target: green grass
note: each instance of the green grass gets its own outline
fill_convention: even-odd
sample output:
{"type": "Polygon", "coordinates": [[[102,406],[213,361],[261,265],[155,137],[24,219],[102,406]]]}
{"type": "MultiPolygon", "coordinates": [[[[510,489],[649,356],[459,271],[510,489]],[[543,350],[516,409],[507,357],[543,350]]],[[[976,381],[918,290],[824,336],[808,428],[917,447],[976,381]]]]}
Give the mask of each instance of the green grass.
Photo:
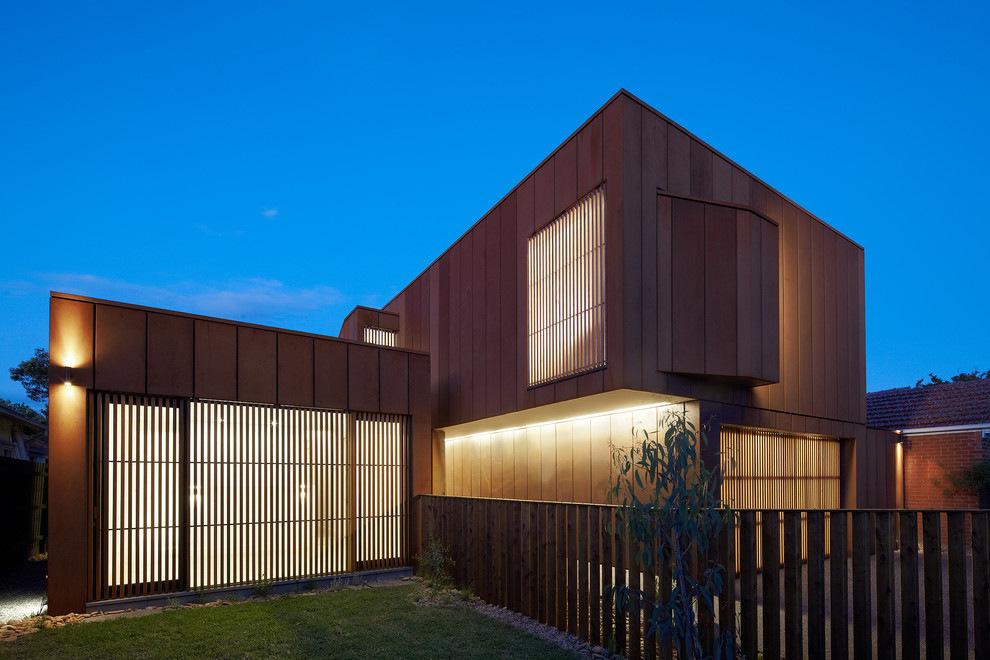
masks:
{"type": "Polygon", "coordinates": [[[225,607],[173,610],[143,617],[71,625],[58,629],[45,629],[12,642],[0,643],[0,658],[188,658],[197,657],[226,658],[326,657],[343,658],[575,658],[575,654],[465,608],[416,606],[411,600],[418,584],[297,596],[225,607]]]}

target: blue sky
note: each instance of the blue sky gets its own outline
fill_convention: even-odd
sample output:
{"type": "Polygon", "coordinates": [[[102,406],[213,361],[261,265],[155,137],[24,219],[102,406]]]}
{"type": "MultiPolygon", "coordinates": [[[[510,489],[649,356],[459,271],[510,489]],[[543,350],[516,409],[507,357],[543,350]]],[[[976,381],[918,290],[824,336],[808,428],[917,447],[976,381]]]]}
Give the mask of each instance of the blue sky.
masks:
{"type": "MultiPolygon", "coordinates": [[[[354,304],[383,305],[622,86],[866,248],[868,385],[869,391],[912,384],[932,370],[943,377],[965,370],[990,369],[990,327],[986,267],[990,220],[986,197],[990,171],[990,10],[987,3],[459,3],[428,5],[351,3],[115,3],[77,2],[6,3],[0,11],[0,197],[5,255],[0,270],[0,367],[13,366],[47,343],[48,291],[56,290],[333,335],[354,304]]],[[[2,377],[0,397],[26,401],[19,385],[2,377]]]]}

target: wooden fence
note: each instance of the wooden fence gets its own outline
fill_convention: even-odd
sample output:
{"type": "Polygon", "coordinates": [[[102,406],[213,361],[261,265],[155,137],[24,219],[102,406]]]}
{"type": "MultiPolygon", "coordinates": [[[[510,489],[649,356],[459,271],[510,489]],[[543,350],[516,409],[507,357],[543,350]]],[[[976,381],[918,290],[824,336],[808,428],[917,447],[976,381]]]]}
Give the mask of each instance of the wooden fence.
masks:
{"type": "MultiPolygon", "coordinates": [[[[718,543],[717,560],[725,566],[739,565],[739,572],[728,572],[715,617],[700,620],[703,641],[709,645],[724,626],[734,626],[747,657],[831,658],[942,658],[990,657],[990,557],[987,550],[990,512],[877,510],[871,511],[746,510],[738,513],[737,530],[726,530],[718,543]],[[759,571],[758,565],[780,565],[782,570],[759,571]],[[949,534],[942,538],[943,520],[949,534]],[[772,518],[780,524],[760,524],[772,518]]],[[[669,594],[671,582],[662,572],[637,570],[634,546],[615,533],[615,506],[421,495],[418,499],[420,543],[435,536],[451,549],[454,579],[487,600],[634,658],[671,658],[671,650],[661,648],[646,634],[652,610],[650,599],[669,594]],[[646,593],[644,604],[619,612],[606,597],[614,576],[625,576],[630,586],[646,593]]]]}

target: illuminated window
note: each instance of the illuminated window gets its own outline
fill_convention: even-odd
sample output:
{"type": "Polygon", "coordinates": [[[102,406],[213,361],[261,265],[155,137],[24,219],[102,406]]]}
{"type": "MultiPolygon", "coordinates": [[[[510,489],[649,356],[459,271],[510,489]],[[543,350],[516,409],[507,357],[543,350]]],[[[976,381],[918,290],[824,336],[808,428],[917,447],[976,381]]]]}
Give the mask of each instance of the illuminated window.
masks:
{"type": "Polygon", "coordinates": [[[530,386],[604,366],[605,362],[605,292],[604,288],[605,220],[605,188],[603,184],[530,238],[528,244],[528,377],[530,386]]]}
{"type": "Polygon", "coordinates": [[[389,347],[396,347],[396,331],[370,326],[365,326],[363,332],[363,341],[374,344],[389,347]]]}

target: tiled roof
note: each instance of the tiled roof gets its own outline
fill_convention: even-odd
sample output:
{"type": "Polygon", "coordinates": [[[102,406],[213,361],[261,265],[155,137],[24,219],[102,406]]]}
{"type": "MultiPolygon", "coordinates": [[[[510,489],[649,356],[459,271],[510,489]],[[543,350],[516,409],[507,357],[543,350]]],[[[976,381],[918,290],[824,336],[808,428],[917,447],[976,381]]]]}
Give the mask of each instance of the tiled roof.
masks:
{"type": "Polygon", "coordinates": [[[920,387],[906,387],[867,393],[867,422],[869,426],[899,430],[903,429],[969,425],[986,423],[990,426],[990,379],[977,380],[920,387]]]}

